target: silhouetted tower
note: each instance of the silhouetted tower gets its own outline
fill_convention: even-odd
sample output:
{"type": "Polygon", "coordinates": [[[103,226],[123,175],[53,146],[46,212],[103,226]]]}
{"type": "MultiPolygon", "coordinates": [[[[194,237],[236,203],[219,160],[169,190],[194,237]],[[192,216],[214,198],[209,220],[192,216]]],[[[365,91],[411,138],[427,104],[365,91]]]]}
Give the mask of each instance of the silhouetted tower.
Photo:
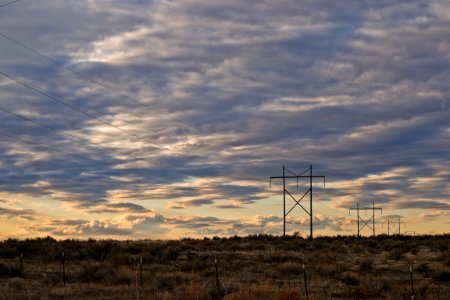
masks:
{"type": "Polygon", "coordinates": [[[374,236],[375,236],[375,211],[378,210],[382,213],[382,208],[376,207],[375,206],[374,201],[372,207],[368,207],[360,208],[358,202],[356,208],[350,208],[349,211],[349,216],[352,209],[357,211],[357,234],[358,238],[360,236],[360,232],[363,228],[367,226],[370,230],[371,228],[374,236]],[[369,219],[365,220],[360,217],[360,210],[365,210],[367,214],[367,210],[372,210],[372,215],[369,219]],[[360,220],[363,224],[361,227],[360,224],[360,220]],[[370,225],[370,221],[372,221],[372,226],[370,225]]]}
{"type": "Polygon", "coordinates": [[[270,184],[273,179],[282,179],[283,185],[283,236],[287,235],[286,234],[286,218],[293,209],[298,205],[309,215],[310,219],[310,239],[314,238],[313,237],[313,204],[312,206],[313,198],[313,178],[323,178],[324,184],[325,187],[325,176],[313,175],[312,166],[307,169],[299,174],[293,173],[283,166],[283,175],[281,176],[270,177],[270,184]],[[309,189],[302,196],[298,201],[286,187],[286,179],[297,179],[297,188],[298,186],[300,178],[309,178],[309,189]],[[286,213],[286,195],[288,195],[295,203],[293,207],[286,213]],[[309,194],[310,201],[309,210],[307,210],[300,202],[309,194]],[[293,175],[286,176],[286,172],[287,172],[293,175]],[[302,175],[308,172],[309,170],[309,175],[302,175]]]}

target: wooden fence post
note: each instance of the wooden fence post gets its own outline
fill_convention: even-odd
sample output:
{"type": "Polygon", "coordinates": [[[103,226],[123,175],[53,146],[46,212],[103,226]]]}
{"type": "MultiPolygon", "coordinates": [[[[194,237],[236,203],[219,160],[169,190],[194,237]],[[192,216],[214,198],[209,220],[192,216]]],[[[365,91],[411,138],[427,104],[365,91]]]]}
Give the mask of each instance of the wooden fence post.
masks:
{"type": "Polygon", "coordinates": [[[20,256],[20,278],[23,278],[23,253],[21,253],[20,256]]]}
{"type": "Polygon", "coordinates": [[[63,284],[65,288],[66,283],[65,268],[65,254],[66,253],[62,252],[62,270],[63,284]]]}
{"type": "Polygon", "coordinates": [[[216,257],[214,262],[215,266],[215,271],[216,279],[217,295],[217,299],[221,299],[220,291],[220,287],[218,271],[217,261],[216,257]]]}
{"type": "Polygon", "coordinates": [[[304,262],[302,266],[303,270],[304,279],[305,291],[306,299],[309,300],[308,290],[307,283],[307,279],[305,266],[304,262]]]}

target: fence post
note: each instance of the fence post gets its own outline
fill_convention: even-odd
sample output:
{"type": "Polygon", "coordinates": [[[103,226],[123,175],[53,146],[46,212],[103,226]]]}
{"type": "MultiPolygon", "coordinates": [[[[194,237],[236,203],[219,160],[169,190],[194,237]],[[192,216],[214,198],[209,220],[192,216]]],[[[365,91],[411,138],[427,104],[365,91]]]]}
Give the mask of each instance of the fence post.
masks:
{"type": "Polygon", "coordinates": [[[140,284],[142,288],[143,285],[143,259],[141,256],[140,261],[140,284]]]}
{"type": "Polygon", "coordinates": [[[65,269],[65,254],[66,253],[62,252],[62,268],[63,282],[64,288],[66,284],[65,269]]]}
{"type": "Polygon", "coordinates": [[[303,270],[304,279],[305,291],[306,299],[309,300],[308,290],[307,283],[307,279],[305,266],[304,262],[302,266],[303,270]]]}
{"type": "Polygon", "coordinates": [[[414,285],[413,276],[413,271],[411,265],[410,267],[410,276],[411,292],[411,299],[414,299],[415,297],[414,285]]]}
{"type": "Polygon", "coordinates": [[[216,257],[214,262],[215,266],[215,274],[216,278],[217,294],[217,299],[221,299],[220,291],[220,287],[218,271],[217,261],[216,257]]]}
{"type": "Polygon", "coordinates": [[[23,278],[23,253],[21,253],[20,256],[20,278],[23,278]]]}

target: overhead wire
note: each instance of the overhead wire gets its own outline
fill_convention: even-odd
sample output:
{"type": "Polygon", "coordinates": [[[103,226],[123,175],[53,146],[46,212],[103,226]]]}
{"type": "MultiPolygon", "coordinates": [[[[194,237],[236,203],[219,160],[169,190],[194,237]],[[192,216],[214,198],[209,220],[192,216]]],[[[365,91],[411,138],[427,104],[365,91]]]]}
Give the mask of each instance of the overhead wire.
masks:
{"type": "MultiPolygon", "coordinates": [[[[111,164],[87,157],[76,155],[60,149],[49,147],[48,145],[44,145],[40,143],[33,142],[33,141],[22,138],[0,131],[0,135],[2,135],[11,139],[15,140],[38,147],[47,151],[59,153],[63,154],[73,159],[80,161],[86,161],[92,163],[96,165],[105,166],[111,166],[111,164]]],[[[147,195],[142,195],[138,193],[133,193],[133,200],[151,200],[155,198],[147,195]]],[[[168,179],[160,175],[156,175],[151,173],[146,173],[146,175],[157,178],[168,179]]],[[[115,171],[121,171],[123,172],[127,170],[123,169],[115,169],[115,171]]],[[[129,198],[128,196],[123,198],[129,198]]]]}
{"type": "MultiPolygon", "coordinates": [[[[82,73],[75,70],[28,46],[0,32],[0,36],[1,36],[34,53],[66,69],[82,78],[106,89],[111,92],[125,97],[137,103],[142,104],[129,96],[106,85],[82,73]]],[[[130,132],[92,115],[76,108],[67,103],[59,102],[86,115],[109,126],[111,126],[123,132],[140,139],[144,139],[153,145],[165,150],[171,151],[179,155],[186,156],[185,154],[173,150],[173,149],[165,147],[143,137],[140,137],[130,132]]],[[[21,116],[23,119],[34,123],[45,128],[59,132],[67,136],[83,141],[83,140],[77,137],[46,125],[21,116]]],[[[0,74],[13,80],[41,94],[54,100],[51,95],[49,95],[30,86],[25,85],[23,81],[20,82],[6,75],[6,73],[0,72],[0,74]]],[[[130,154],[120,152],[120,151],[106,147],[90,141],[84,140],[85,142],[95,146],[129,156],[130,154]]],[[[184,123],[163,113],[160,114],[184,126],[195,130],[201,132],[199,129],[184,123]]],[[[22,0],[16,0],[0,5],[2,7],[21,1],[22,0]]],[[[364,193],[345,193],[347,194],[358,195],[364,193]]],[[[5,110],[0,108],[4,112],[10,113],[5,110]]],[[[319,201],[320,204],[330,209],[319,201]]],[[[430,178],[435,176],[426,176],[430,178]]]]}
{"type": "MultiPolygon", "coordinates": [[[[112,88],[105,84],[91,77],[72,68],[68,66],[33,48],[29,46],[24,43],[19,41],[4,33],[0,32],[0,36],[10,41],[26,50],[39,56],[46,59],[52,63],[61,67],[69,71],[83,79],[101,87],[115,94],[120,96],[125,97],[133,102],[142,105],[144,104],[138,101],[126,94],[122,92],[112,88]]],[[[157,109],[155,110],[160,112],[160,114],[168,119],[178,123],[182,125],[187,128],[189,128],[201,133],[205,133],[204,131],[191,125],[185,123],[164,113],[157,109]]],[[[233,163],[226,163],[229,165],[239,165],[243,162],[239,162],[241,161],[233,163]]],[[[179,151],[177,154],[186,156],[179,151]]],[[[219,168],[221,167],[216,165],[215,167],[219,168]]]]}
{"type": "Polygon", "coordinates": [[[1,4],[0,3],[0,8],[4,7],[17,2],[22,1],[20,0],[13,0],[15,1],[11,1],[7,3],[1,4]]]}
{"type": "Polygon", "coordinates": [[[64,101],[58,97],[53,96],[39,88],[32,85],[32,84],[17,78],[13,75],[0,71],[0,75],[1,75],[35,92],[71,109],[103,124],[116,129],[124,133],[137,139],[145,140],[154,146],[164,150],[168,150],[181,156],[188,157],[184,154],[167,147],[161,145],[145,137],[139,136],[131,132],[102,119],[94,115],[64,101]]]}
{"type": "MultiPolygon", "coordinates": [[[[142,103],[124,93],[114,89],[103,83],[90,77],[85,74],[71,68],[66,65],[19,41],[5,34],[0,32],[0,36],[39,56],[44,58],[52,63],[62,67],[83,79],[101,87],[115,94],[125,97],[130,100],[141,105],[142,103]]],[[[60,103],[78,111],[107,125],[111,126],[136,138],[144,138],[153,145],[163,149],[171,151],[179,155],[186,156],[185,154],[160,145],[143,137],[140,137],[132,133],[92,115],[81,110],[69,104],[55,99],[48,94],[38,89],[23,81],[17,80],[13,76],[9,76],[6,73],[0,72],[3,75],[15,81],[60,103]]],[[[184,126],[195,130],[201,132],[199,129],[180,121],[180,120],[173,118],[164,113],[161,113],[163,116],[184,126]]],[[[130,155],[113,149],[88,141],[84,141],[91,144],[108,150],[117,152],[123,155],[130,155]]],[[[0,6],[1,7],[20,1],[21,0],[15,0],[0,6]]],[[[65,135],[81,140],[79,138],[69,134],[63,133],[65,135]]],[[[47,126],[34,122],[39,125],[51,129],[47,126]]],[[[308,171],[308,169],[299,174],[301,175],[308,171]]],[[[347,194],[357,195],[357,193],[345,193],[347,194]]],[[[295,174],[288,170],[289,173],[295,174]]]]}
{"type": "Polygon", "coordinates": [[[130,156],[131,154],[123,152],[119,150],[111,148],[104,146],[99,143],[93,142],[91,140],[79,137],[70,133],[68,133],[53,127],[40,122],[34,120],[25,116],[21,115],[0,107],[0,111],[4,112],[11,115],[21,119],[32,123],[46,129],[57,132],[61,135],[63,135],[94,146],[106,150],[120,154],[126,156],[130,156]]]}
{"type": "Polygon", "coordinates": [[[78,160],[90,161],[91,162],[100,165],[111,165],[88,157],[84,157],[73,154],[70,153],[62,150],[51,148],[47,146],[41,145],[43,144],[38,143],[11,135],[7,133],[3,132],[0,131],[0,134],[9,138],[16,140],[36,146],[40,147],[48,151],[57,152],[61,153],[78,160]]]}
{"type": "MultiPolygon", "coordinates": [[[[69,71],[78,76],[86,81],[90,82],[105,89],[114,94],[127,98],[127,99],[140,105],[144,104],[136,100],[130,96],[120,91],[116,90],[105,84],[85,74],[73,69],[62,63],[23,43],[1,32],[0,31],[0,36],[33,53],[69,71]]],[[[202,132],[203,131],[193,126],[181,121],[176,118],[172,117],[158,109],[153,108],[153,110],[157,110],[162,116],[183,126],[183,127],[192,129],[198,132],[202,132]]]]}
{"type": "MultiPolygon", "coordinates": [[[[78,155],[70,153],[66,151],[62,150],[39,143],[12,135],[5,132],[0,131],[0,135],[6,136],[6,137],[25,143],[36,146],[48,151],[54,152],[61,153],[74,159],[82,161],[88,161],[95,164],[103,166],[107,166],[109,167],[113,166],[113,163],[109,162],[102,162],[102,161],[83,156],[78,155]]],[[[146,175],[156,178],[163,179],[168,179],[168,177],[165,177],[161,175],[156,175],[152,173],[146,173],[146,175]]],[[[121,171],[123,172],[127,170],[125,169],[113,169],[116,171],[121,171]]]]}
{"type": "MultiPolygon", "coordinates": [[[[26,88],[31,90],[56,102],[84,115],[90,119],[92,119],[122,132],[136,139],[142,140],[148,142],[154,146],[159,148],[165,150],[169,151],[183,157],[189,157],[188,155],[159,144],[147,138],[133,133],[118,126],[112,124],[86,111],[68,103],[62,99],[58,97],[51,95],[47,92],[42,89],[37,87],[30,83],[23,80],[19,79],[13,75],[0,71],[0,75],[1,75],[21,85],[26,88]]],[[[176,171],[183,174],[190,176],[196,176],[191,173],[177,169],[176,171]]],[[[212,166],[210,163],[203,162],[199,161],[205,165],[212,166]]],[[[254,178],[247,178],[247,180],[261,180],[254,178]]],[[[193,158],[193,160],[199,162],[198,159],[193,158]]],[[[217,168],[223,168],[220,166],[214,166],[217,168]]]]}

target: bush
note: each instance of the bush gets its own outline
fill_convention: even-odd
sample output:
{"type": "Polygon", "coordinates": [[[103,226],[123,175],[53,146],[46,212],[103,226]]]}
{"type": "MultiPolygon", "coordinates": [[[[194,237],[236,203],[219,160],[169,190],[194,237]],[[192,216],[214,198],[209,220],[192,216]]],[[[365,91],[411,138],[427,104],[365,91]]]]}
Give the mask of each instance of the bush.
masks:
{"type": "Polygon", "coordinates": [[[359,270],[362,272],[372,272],[373,268],[373,259],[366,259],[362,261],[361,262],[359,266],[359,270]]]}
{"type": "Polygon", "coordinates": [[[7,286],[10,288],[18,290],[25,290],[26,284],[25,280],[21,278],[19,278],[15,277],[17,278],[12,278],[7,281],[7,286]]]}
{"type": "Polygon", "coordinates": [[[439,269],[434,272],[432,276],[433,280],[437,281],[438,282],[449,282],[450,280],[450,270],[448,269],[439,269]]]}
{"type": "Polygon", "coordinates": [[[340,280],[345,284],[354,286],[359,285],[360,281],[357,274],[355,274],[350,272],[346,272],[345,274],[344,272],[343,278],[340,280]]]}
{"type": "Polygon", "coordinates": [[[0,277],[6,278],[10,278],[19,277],[20,275],[20,269],[18,264],[11,263],[7,264],[3,263],[0,263],[0,277]]]}
{"type": "Polygon", "coordinates": [[[281,274],[286,275],[298,275],[303,273],[302,264],[289,262],[285,262],[287,263],[283,263],[280,267],[280,270],[281,274]]]}
{"type": "Polygon", "coordinates": [[[416,267],[416,271],[420,273],[425,277],[429,277],[428,276],[429,269],[427,264],[425,263],[424,263],[420,264],[420,265],[416,267]]]}

